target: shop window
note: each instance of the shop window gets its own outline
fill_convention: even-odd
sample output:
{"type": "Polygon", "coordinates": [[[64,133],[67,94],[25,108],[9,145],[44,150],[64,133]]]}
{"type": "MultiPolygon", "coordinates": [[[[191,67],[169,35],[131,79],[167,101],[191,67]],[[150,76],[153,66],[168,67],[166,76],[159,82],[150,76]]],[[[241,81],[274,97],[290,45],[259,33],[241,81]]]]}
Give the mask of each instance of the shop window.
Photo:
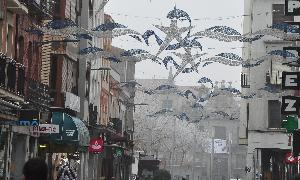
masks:
{"type": "Polygon", "coordinates": [[[214,138],[217,139],[226,139],[226,127],[219,126],[215,126],[214,129],[215,130],[214,134],[214,138]]]}
{"type": "Polygon", "coordinates": [[[281,128],[281,105],[280,101],[276,100],[269,100],[268,103],[268,127],[271,128],[281,128]]]}
{"type": "Polygon", "coordinates": [[[273,4],[272,9],[272,16],[273,14],[272,22],[274,24],[272,25],[281,23],[286,22],[292,22],[294,21],[294,17],[292,16],[285,16],[285,9],[284,4],[273,4]]]}

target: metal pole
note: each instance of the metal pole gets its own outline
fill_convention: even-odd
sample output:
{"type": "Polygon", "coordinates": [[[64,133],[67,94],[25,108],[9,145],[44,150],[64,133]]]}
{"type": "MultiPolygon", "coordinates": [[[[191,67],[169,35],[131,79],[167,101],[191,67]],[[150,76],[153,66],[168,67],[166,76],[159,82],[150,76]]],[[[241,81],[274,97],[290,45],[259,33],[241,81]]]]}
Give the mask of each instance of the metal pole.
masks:
{"type": "Polygon", "coordinates": [[[212,139],[211,145],[212,143],[211,147],[211,151],[210,166],[210,180],[213,180],[213,176],[212,178],[213,174],[213,165],[214,151],[214,141],[212,127],[211,130],[211,141],[212,139]]]}
{"type": "Polygon", "coordinates": [[[231,132],[229,132],[228,137],[228,148],[229,146],[228,151],[229,151],[228,154],[229,152],[228,165],[228,169],[229,179],[231,179],[231,166],[232,168],[231,163],[232,158],[231,151],[231,132]]]}
{"type": "Polygon", "coordinates": [[[171,162],[170,167],[171,165],[170,175],[171,173],[171,179],[173,179],[174,174],[173,170],[174,172],[173,166],[175,165],[174,160],[175,155],[174,157],[175,149],[175,134],[176,122],[176,118],[174,118],[173,123],[173,136],[172,147],[171,162]]]}
{"type": "Polygon", "coordinates": [[[193,155],[192,164],[192,179],[195,180],[195,157],[196,159],[195,154],[196,142],[197,144],[196,139],[196,124],[194,127],[194,138],[193,149],[192,154],[193,152],[192,157],[193,155]]]}

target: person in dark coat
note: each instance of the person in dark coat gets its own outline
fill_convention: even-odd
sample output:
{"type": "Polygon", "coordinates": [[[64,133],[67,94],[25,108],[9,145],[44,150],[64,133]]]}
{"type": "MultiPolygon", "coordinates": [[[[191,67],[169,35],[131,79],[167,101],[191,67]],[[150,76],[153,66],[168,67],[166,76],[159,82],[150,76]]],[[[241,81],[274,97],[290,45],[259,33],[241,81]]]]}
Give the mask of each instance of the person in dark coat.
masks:
{"type": "Polygon", "coordinates": [[[23,180],[47,180],[48,174],[48,168],[46,163],[43,159],[39,158],[31,158],[33,159],[29,159],[25,164],[23,168],[23,180]]]}

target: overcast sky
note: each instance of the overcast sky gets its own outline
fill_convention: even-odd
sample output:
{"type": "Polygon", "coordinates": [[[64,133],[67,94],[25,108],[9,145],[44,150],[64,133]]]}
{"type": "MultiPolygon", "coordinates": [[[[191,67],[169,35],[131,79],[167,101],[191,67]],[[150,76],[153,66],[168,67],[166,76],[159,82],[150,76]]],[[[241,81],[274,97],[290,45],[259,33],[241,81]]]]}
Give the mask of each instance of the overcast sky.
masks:
{"type": "MultiPolygon", "coordinates": [[[[154,30],[163,40],[165,36],[160,30],[154,27],[154,25],[170,26],[170,20],[165,17],[174,7],[176,4],[176,8],[186,11],[190,16],[194,27],[192,30],[193,33],[204,30],[207,28],[218,25],[223,25],[231,27],[242,33],[243,11],[243,0],[110,0],[105,7],[105,13],[111,15],[115,22],[128,26],[128,28],[136,30],[142,34],[149,29],[154,30]]],[[[175,79],[177,84],[184,85],[196,85],[197,80],[204,76],[216,81],[226,80],[227,81],[233,81],[236,87],[240,87],[240,77],[241,67],[231,67],[216,63],[215,63],[206,67],[202,68],[202,66],[199,67],[199,74],[195,73],[181,74],[175,79]]],[[[235,42],[222,42],[206,38],[198,39],[198,41],[203,45],[203,51],[197,50],[199,51],[192,53],[207,53],[203,59],[207,57],[212,57],[217,54],[222,52],[229,53],[235,53],[241,56],[242,48],[243,44],[235,42]]],[[[136,78],[140,79],[163,78],[167,78],[169,72],[164,67],[149,61],[137,63],[136,72],[136,78]]],[[[149,41],[151,46],[146,45],[126,36],[124,36],[113,39],[113,45],[127,50],[129,49],[138,48],[145,49],[155,55],[159,47],[153,38],[149,41]]],[[[160,57],[171,55],[169,52],[163,52],[160,57]]],[[[184,51],[178,51],[184,54],[184,51]]],[[[175,71],[173,67],[173,72],[175,71]]]]}

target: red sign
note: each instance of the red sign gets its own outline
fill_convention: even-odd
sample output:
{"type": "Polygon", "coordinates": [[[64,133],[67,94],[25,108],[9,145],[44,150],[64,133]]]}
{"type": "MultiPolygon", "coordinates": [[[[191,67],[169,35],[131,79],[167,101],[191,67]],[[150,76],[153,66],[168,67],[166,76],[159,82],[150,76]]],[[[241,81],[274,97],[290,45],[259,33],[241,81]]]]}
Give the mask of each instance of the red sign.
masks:
{"type": "Polygon", "coordinates": [[[285,162],[289,164],[296,163],[298,162],[298,157],[292,156],[294,155],[290,152],[286,154],[285,158],[285,162]]]}
{"type": "Polygon", "coordinates": [[[103,152],[104,148],[104,143],[102,139],[103,138],[93,138],[90,140],[89,147],[89,152],[94,153],[99,153],[103,152]]]}

